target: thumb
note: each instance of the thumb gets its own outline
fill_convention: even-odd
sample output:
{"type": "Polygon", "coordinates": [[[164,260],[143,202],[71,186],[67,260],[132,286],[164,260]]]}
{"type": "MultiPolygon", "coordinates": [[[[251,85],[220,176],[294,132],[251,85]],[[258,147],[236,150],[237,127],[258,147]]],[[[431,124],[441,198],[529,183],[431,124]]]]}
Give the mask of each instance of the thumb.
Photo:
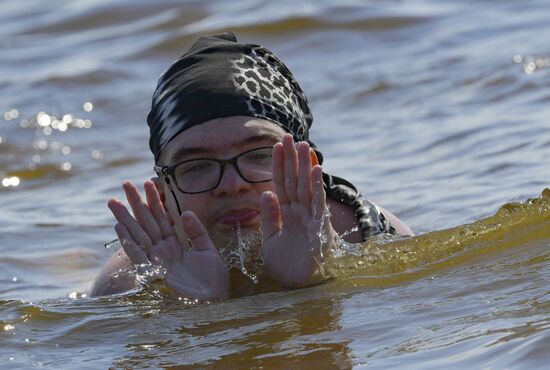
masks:
{"type": "Polygon", "coordinates": [[[194,250],[208,250],[217,251],[217,249],[214,245],[210,238],[206,229],[197,217],[192,211],[184,211],[181,216],[182,225],[185,233],[189,239],[193,246],[194,250]]]}
{"type": "Polygon", "coordinates": [[[262,192],[260,199],[261,213],[261,218],[263,233],[264,241],[272,237],[281,230],[282,226],[280,205],[276,194],[270,191],[262,192]]]}

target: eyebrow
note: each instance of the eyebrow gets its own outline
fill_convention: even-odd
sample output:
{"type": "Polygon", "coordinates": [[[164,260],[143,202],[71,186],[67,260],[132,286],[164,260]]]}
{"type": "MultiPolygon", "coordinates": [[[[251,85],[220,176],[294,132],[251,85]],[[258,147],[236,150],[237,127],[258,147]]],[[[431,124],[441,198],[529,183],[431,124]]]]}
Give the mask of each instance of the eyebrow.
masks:
{"type": "MultiPolygon", "coordinates": [[[[179,162],[182,158],[194,155],[207,155],[215,153],[217,151],[215,149],[207,147],[195,147],[181,146],[174,151],[173,154],[168,157],[166,162],[173,163],[177,160],[179,162]]],[[[281,141],[281,137],[273,132],[267,131],[263,133],[245,138],[233,143],[231,146],[235,146],[240,147],[260,142],[271,142],[274,144],[277,142],[281,141]]]]}

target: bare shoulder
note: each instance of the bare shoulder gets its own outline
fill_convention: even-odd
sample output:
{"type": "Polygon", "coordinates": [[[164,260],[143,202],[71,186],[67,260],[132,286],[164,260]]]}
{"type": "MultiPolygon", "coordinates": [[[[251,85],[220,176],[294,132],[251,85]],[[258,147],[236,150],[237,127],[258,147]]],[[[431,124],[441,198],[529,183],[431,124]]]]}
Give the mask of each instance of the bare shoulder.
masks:
{"type": "Polygon", "coordinates": [[[378,207],[380,210],[389,221],[391,225],[395,228],[396,232],[397,235],[406,236],[410,236],[414,235],[414,234],[411,228],[402,221],[396,216],[389,211],[381,207],[378,207]]]}
{"type": "Polygon", "coordinates": [[[353,208],[350,206],[337,201],[331,198],[327,197],[327,204],[329,207],[331,215],[331,222],[334,229],[339,235],[345,235],[344,240],[351,243],[358,243],[362,242],[362,238],[361,233],[353,208]]]}
{"type": "Polygon", "coordinates": [[[100,296],[126,292],[137,287],[138,285],[134,275],[128,273],[127,271],[131,269],[132,264],[121,247],[110,259],[95,279],[90,291],[90,296],[100,296]]]}
{"type": "MultiPolygon", "coordinates": [[[[337,201],[331,198],[327,198],[327,204],[329,205],[331,213],[331,222],[336,232],[341,235],[346,234],[344,238],[347,241],[357,243],[362,242],[362,236],[353,208],[350,206],[337,201]],[[356,231],[350,232],[350,230],[358,230],[356,231]]],[[[390,211],[378,206],[379,209],[384,215],[395,229],[397,235],[406,236],[415,235],[409,226],[408,226],[390,211]]]]}

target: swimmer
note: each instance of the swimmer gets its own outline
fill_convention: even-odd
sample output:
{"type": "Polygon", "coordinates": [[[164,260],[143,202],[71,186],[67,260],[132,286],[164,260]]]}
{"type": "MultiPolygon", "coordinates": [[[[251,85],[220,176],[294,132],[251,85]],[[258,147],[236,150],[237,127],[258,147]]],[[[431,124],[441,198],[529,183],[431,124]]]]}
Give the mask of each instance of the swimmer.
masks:
{"type": "Polygon", "coordinates": [[[126,292],[140,286],[134,266],[161,267],[166,286],[184,298],[210,300],[257,293],[266,287],[297,288],[313,285],[323,280],[322,265],[325,258],[340,242],[360,243],[377,234],[412,235],[411,229],[388,211],[371,203],[348,181],[322,172],[323,157],[309,137],[312,117],[306,97],[291,73],[278,57],[262,46],[239,43],[231,32],[219,35],[202,37],[160,76],[147,120],[150,130],[150,148],[154,156],[156,177],[144,183],[144,198],[133,183],[124,181],[123,188],[132,213],[119,199],[109,199],[108,206],[118,222],[114,227],[122,246],[95,279],[90,294],[95,296],[126,292]],[[246,278],[247,269],[242,260],[255,254],[262,261],[255,280],[246,278]],[[240,269],[230,261],[236,254],[242,259],[240,269]],[[247,257],[242,255],[243,240],[247,241],[247,257]]]}

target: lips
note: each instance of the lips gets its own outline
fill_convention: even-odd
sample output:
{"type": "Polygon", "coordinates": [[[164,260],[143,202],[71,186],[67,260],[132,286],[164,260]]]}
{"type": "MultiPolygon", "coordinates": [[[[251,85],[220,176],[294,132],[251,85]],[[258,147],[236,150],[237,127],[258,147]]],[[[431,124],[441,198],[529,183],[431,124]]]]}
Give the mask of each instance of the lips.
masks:
{"type": "Polygon", "coordinates": [[[259,211],[249,208],[244,208],[242,209],[234,209],[224,213],[218,218],[218,222],[226,225],[235,226],[238,224],[240,225],[244,225],[252,223],[256,220],[259,215],[259,211]]]}

